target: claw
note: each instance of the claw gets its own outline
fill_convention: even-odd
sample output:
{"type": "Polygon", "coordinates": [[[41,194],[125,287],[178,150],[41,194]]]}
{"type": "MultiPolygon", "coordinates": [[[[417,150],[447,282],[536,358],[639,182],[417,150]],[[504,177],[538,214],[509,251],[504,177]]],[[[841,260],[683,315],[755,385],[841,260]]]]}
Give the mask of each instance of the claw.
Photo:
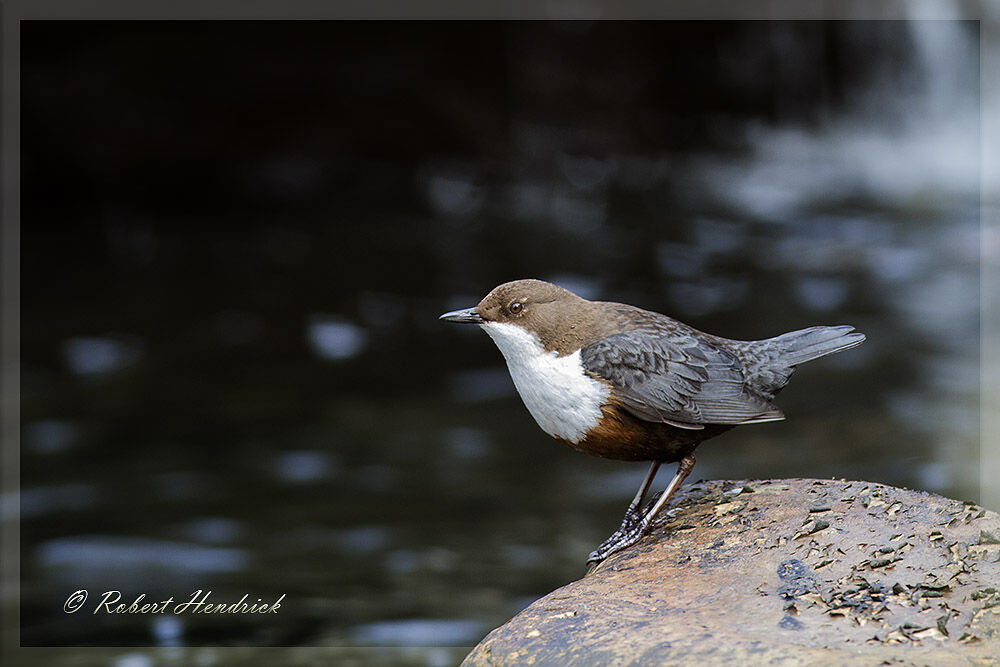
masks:
{"type": "Polygon", "coordinates": [[[647,514],[636,521],[627,515],[621,527],[617,530],[589,554],[587,563],[590,571],[594,569],[594,565],[611,555],[636,543],[647,533],[653,517],[647,514]]]}

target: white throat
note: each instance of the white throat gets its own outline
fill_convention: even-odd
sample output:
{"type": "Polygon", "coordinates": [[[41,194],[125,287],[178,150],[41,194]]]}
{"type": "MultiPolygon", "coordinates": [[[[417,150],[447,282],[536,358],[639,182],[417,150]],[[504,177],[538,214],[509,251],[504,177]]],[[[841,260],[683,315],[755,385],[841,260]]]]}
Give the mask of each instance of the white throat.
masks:
{"type": "Polygon", "coordinates": [[[546,352],[537,335],[515,324],[488,322],[480,325],[493,340],[505,357],[513,382],[524,403],[542,430],[550,435],[576,444],[583,440],[588,432],[597,425],[601,414],[601,407],[610,393],[609,388],[586,374],[581,363],[580,351],[560,357],[554,352],[546,352]]]}

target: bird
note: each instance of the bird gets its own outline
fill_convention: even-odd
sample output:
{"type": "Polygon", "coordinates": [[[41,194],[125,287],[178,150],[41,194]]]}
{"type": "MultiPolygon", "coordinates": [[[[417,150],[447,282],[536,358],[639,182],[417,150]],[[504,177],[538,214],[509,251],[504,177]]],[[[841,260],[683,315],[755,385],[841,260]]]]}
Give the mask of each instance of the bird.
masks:
{"type": "Polygon", "coordinates": [[[589,573],[609,556],[636,543],[649,532],[654,519],[696,465],[694,451],[703,442],[740,425],[780,421],[786,417],[773,401],[799,364],[860,345],[866,337],[851,326],[814,326],[761,340],[734,340],[708,334],[667,316],[622,303],[587,300],[555,284],[535,279],[520,279],[496,286],[474,307],[443,313],[439,320],[477,325],[490,336],[504,357],[516,389],[530,414],[545,433],[571,448],[590,455],[622,461],[650,461],[648,471],[617,530],[588,555],[589,573]],[[677,471],[659,498],[642,505],[661,465],[678,462],[677,471]]]}

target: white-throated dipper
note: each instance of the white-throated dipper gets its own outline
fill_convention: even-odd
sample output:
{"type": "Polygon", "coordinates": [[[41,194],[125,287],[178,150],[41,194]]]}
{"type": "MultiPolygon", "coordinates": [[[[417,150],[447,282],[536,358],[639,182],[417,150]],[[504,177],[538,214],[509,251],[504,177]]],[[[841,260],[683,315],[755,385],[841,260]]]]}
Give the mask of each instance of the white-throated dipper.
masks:
{"type": "Polygon", "coordinates": [[[545,281],[526,279],[505,283],[493,289],[476,307],[442,314],[440,320],[478,324],[494,341],[505,358],[518,393],[542,430],[575,450],[610,459],[653,461],[620,527],[587,558],[591,568],[612,553],[636,543],[645,534],[658,512],[688,475],[696,462],[693,453],[700,443],[737,425],[782,420],[785,415],[771,402],[799,364],[861,344],[866,337],[851,326],[816,326],[757,341],[738,341],[710,335],[661,314],[619,303],[590,301],[545,281]],[[645,509],[641,506],[660,464],[679,461],[677,473],[659,498],[645,509]]]}

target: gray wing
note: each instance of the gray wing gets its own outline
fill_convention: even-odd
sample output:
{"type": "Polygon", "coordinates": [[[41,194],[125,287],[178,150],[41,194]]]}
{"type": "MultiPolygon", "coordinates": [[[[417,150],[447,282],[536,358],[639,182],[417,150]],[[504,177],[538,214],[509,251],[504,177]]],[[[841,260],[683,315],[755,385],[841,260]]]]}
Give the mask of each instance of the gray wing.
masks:
{"type": "Polygon", "coordinates": [[[610,382],[626,410],[642,420],[667,423],[681,428],[700,429],[706,424],[735,424],[783,419],[783,414],[770,402],[747,389],[740,361],[732,354],[684,332],[632,331],[610,336],[585,347],[580,353],[584,369],[610,382]]]}

